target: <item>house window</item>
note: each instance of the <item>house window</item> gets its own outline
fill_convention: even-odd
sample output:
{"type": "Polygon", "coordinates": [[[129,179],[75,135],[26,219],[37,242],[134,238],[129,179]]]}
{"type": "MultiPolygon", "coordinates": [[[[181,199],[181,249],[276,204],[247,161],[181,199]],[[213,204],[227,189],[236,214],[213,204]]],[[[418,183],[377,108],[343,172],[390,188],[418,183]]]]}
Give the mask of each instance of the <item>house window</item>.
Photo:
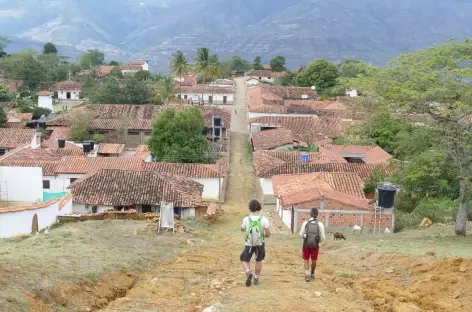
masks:
{"type": "Polygon", "coordinates": [[[128,135],[138,135],[141,133],[134,131],[128,131],[128,135]]]}
{"type": "Polygon", "coordinates": [[[5,155],[6,153],[6,149],[0,149],[0,155],[5,155]]]}
{"type": "Polygon", "coordinates": [[[152,208],[151,205],[142,205],[142,212],[140,213],[147,213],[152,212],[152,208]]]}
{"type": "Polygon", "coordinates": [[[185,99],[187,99],[187,95],[185,93],[184,98],[185,99]]]}
{"type": "Polygon", "coordinates": [[[259,80],[263,79],[261,78],[263,77],[259,77],[259,80]]]}
{"type": "Polygon", "coordinates": [[[70,179],[70,184],[71,184],[78,179],[76,178],[70,178],[69,181],[70,179]]]}
{"type": "Polygon", "coordinates": [[[94,205],[93,207],[92,205],[92,213],[97,213],[98,207],[94,205]]]}
{"type": "Polygon", "coordinates": [[[48,180],[43,180],[43,189],[50,189],[50,181],[48,180]]]}

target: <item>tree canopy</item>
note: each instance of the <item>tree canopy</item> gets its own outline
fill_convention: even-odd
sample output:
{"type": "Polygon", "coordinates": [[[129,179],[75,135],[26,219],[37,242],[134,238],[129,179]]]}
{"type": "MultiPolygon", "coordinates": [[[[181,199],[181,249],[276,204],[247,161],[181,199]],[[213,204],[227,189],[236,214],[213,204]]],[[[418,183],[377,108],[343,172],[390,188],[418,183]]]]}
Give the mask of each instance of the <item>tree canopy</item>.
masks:
{"type": "Polygon", "coordinates": [[[286,61],[285,57],[281,56],[276,56],[270,61],[270,65],[272,69],[272,71],[277,72],[281,72],[285,70],[286,69],[285,66],[286,61]]]}
{"type": "Polygon", "coordinates": [[[302,86],[308,87],[315,86],[317,91],[320,93],[322,93],[331,88],[336,86],[338,77],[340,76],[337,66],[324,59],[318,59],[310,64],[297,74],[297,85],[302,86]]]}
{"type": "Polygon", "coordinates": [[[82,88],[81,96],[88,99],[91,103],[98,104],[108,104],[112,103],[121,104],[143,104],[152,103],[152,93],[151,86],[144,81],[140,81],[133,77],[124,75],[123,79],[116,79],[116,77],[108,76],[101,80],[101,83],[97,83],[97,80],[91,77],[86,80],[82,88]]]}
{"type": "Polygon", "coordinates": [[[45,44],[44,43],[43,54],[57,54],[58,52],[57,48],[56,47],[53,43],[49,42],[45,44]]]}
{"type": "Polygon", "coordinates": [[[181,162],[190,163],[207,162],[209,158],[208,153],[208,142],[203,134],[204,128],[204,119],[199,109],[195,108],[186,108],[182,110],[177,110],[173,108],[165,108],[156,118],[153,123],[152,135],[149,141],[149,145],[152,152],[158,161],[171,162],[181,162]]]}
{"type": "Polygon", "coordinates": [[[79,60],[80,66],[84,69],[90,68],[95,66],[104,65],[105,60],[105,56],[104,53],[97,49],[90,49],[84,53],[79,56],[79,60]]]}
{"type": "Polygon", "coordinates": [[[262,59],[261,56],[256,56],[253,62],[253,69],[256,70],[260,70],[264,69],[264,67],[262,63],[262,59]]]}
{"type": "Polygon", "coordinates": [[[8,120],[6,115],[2,106],[0,106],[0,127],[4,127],[6,124],[8,120]]]}

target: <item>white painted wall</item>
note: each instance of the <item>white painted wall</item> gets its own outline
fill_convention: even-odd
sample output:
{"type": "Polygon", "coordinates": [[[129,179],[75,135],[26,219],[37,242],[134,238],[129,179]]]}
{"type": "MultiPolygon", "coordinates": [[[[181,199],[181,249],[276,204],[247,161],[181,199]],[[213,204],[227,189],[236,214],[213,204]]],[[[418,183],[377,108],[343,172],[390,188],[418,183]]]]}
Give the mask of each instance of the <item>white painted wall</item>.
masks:
{"type": "Polygon", "coordinates": [[[69,215],[73,213],[73,200],[71,196],[64,205],[60,210],[58,206],[58,215],[69,215]]]}
{"type": "MultiPolygon", "coordinates": [[[[209,104],[209,97],[213,95],[213,99],[212,103],[217,104],[223,104],[223,97],[227,95],[227,100],[226,104],[232,104],[234,100],[234,94],[232,93],[212,93],[214,94],[208,93],[203,93],[203,99],[205,103],[205,104],[209,104]]],[[[191,100],[194,96],[197,98],[201,99],[202,95],[201,93],[195,93],[191,92],[193,93],[182,93],[182,98],[185,99],[185,95],[187,96],[186,100],[191,100]]]]}
{"type": "Polygon", "coordinates": [[[80,90],[66,90],[64,91],[58,91],[58,98],[62,100],[79,100],[80,98],[80,90]],[[70,99],[67,98],[67,93],[69,92],[70,94],[70,99]]]}
{"type": "Polygon", "coordinates": [[[47,177],[50,178],[54,178],[54,182],[51,182],[51,188],[49,191],[45,190],[48,192],[70,192],[70,188],[69,190],[68,187],[70,184],[70,179],[73,178],[79,178],[84,176],[84,174],[58,174],[57,176],[53,177],[47,177]],[[53,187],[54,184],[54,189],[53,187]]]}
{"type": "Polygon", "coordinates": [[[0,185],[2,188],[6,188],[6,192],[0,192],[0,200],[9,201],[32,202],[30,203],[41,202],[43,199],[43,193],[42,182],[43,178],[42,173],[42,168],[38,167],[0,167],[0,185]]]}
{"type": "Polygon", "coordinates": [[[48,108],[49,109],[54,112],[53,110],[52,97],[53,96],[38,96],[38,107],[48,108]]]}
{"type": "Polygon", "coordinates": [[[35,149],[40,147],[41,145],[41,132],[35,132],[35,133],[32,139],[30,144],[30,148],[35,149]]]}
{"type": "MultiPolygon", "coordinates": [[[[87,205],[73,202],[73,206],[72,209],[74,214],[92,214],[92,206],[94,205],[88,205],[88,207],[86,208],[87,205]]],[[[102,206],[98,205],[97,208],[97,213],[102,213],[109,209],[113,210],[113,206],[102,206]]]]}
{"type": "Polygon", "coordinates": [[[263,193],[263,195],[274,195],[273,189],[272,180],[271,178],[260,178],[260,183],[263,193]]]}
{"type": "Polygon", "coordinates": [[[121,70],[122,74],[125,75],[132,75],[136,74],[139,70],[121,70]]]}
{"type": "Polygon", "coordinates": [[[181,210],[181,217],[184,218],[195,218],[196,215],[195,208],[185,208],[181,210]]]}
{"type": "Polygon", "coordinates": [[[142,66],[142,70],[149,71],[149,66],[148,62],[145,62],[142,66]]]}
{"type": "MultiPolygon", "coordinates": [[[[218,189],[219,187],[218,178],[202,178],[200,179],[195,178],[191,179],[203,185],[204,187],[202,195],[202,199],[205,200],[217,200],[218,198],[218,189]]],[[[221,188],[223,185],[223,178],[221,178],[221,184],[221,188]]]]}
{"type": "Polygon", "coordinates": [[[249,78],[246,82],[246,86],[249,87],[256,86],[260,84],[260,81],[258,79],[252,78],[250,80],[249,78]]]}
{"type": "Polygon", "coordinates": [[[357,97],[358,95],[358,94],[357,90],[353,89],[354,90],[347,91],[346,94],[347,95],[351,97],[357,97]]]}
{"type": "Polygon", "coordinates": [[[287,117],[309,117],[313,118],[314,117],[318,118],[318,115],[314,114],[292,114],[274,113],[262,113],[248,112],[248,118],[252,118],[259,117],[268,116],[287,117]]]}
{"type": "Polygon", "coordinates": [[[0,238],[6,238],[21,235],[26,235],[31,234],[33,217],[36,214],[38,218],[38,225],[39,231],[56,222],[56,219],[58,207],[57,201],[44,208],[4,213],[0,213],[0,238]]]}

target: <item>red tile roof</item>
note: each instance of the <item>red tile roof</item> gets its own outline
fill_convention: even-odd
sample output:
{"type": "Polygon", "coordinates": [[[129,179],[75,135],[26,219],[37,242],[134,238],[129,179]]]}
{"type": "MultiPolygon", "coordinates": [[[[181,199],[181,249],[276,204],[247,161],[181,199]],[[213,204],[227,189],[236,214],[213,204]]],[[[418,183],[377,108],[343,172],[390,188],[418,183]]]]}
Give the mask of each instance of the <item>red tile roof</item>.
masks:
{"type": "Polygon", "coordinates": [[[365,197],[362,186],[362,181],[357,174],[345,173],[329,173],[324,172],[320,173],[316,173],[296,175],[279,175],[271,177],[274,190],[274,194],[281,199],[283,205],[290,205],[304,203],[312,200],[312,194],[314,189],[331,190],[355,197],[359,199],[365,199],[365,197]]]}
{"type": "Polygon", "coordinates": [[[110,130],[123,129],[144,131],[148,131],[152,130],[152,121],[154,120],[148,119],[133,119],[129,120],[123,119],[125,120],[113,119],[94,119],[90,127],[95,130],[110,130]]]}
{"type": "Polygon", "coordinates": [[[37,204],[20,206],[5,207],[1,209],[0,210],[0,214],[8,213],[13,212],[18,212],[30,210],[35,210],[48,207],[58,201],[57,197],[52,199],[48,201],[44,202],[42,202],[37,204]]]}
{"type": "Polygon", "coordinates": [[[276,78],[280,78],[284,76],[285,74],[285,72],[273,72],[272,70],[266,69],[262,69],[264,70],[252,70],[248,72],[245,73],[245,76],[256,77],[260,77],[265,78],[263,77],[276,78]]]}
{"type": "Polygon", "coordinates": [[[386,152],[381,148],[377,146],[364,146],[346,145],[348,146],[340,145],[325,145],[319,147],[321,152],[332,155],[333,157],[337,156],[341,158],[344,157],[349,157],[351,154],[354,158],[357,154],[365,163],[372,164],[378,164],[385,163],[392,156],[386,152]]]}
{"type": "Polygon", "coordinates": [[[191,87],[196,85],[197,83],[197,75],[187,75],[180,77],[176,75],[174,77],[177,86],[189,86],[191,87]]]}
{"type": "Polygon", "coordinates": [[[54,87],[57,91],[77,91],[81,90],[82,86],[82,83],[74,81],[60,81],[62,82],[58,82],[54,87]]]}
{"type": "Polygon", "coordinates": [[[100,143],[98,146],[98,153],[101,154],[121,154],[123,151],[125,147],[125,145],[123,144],[118,144],[104,143],[100,143]]]}
{"type": "Polygon", "coordinates": [[[128,64],[124,64],[126,65],[121,65],[120,68],[122,70],[128,70],[137,71],[142,70],[142,65],[136,65],[128,64]]]}
{"type": "MultiPolygon", "coordinates": [[[[53,149],[57,149],[59,148],[58,143],[58,139],[66,139],[66,141],[69,137],[69,129],[65,127],[48,127],[47,130],[52,132],[50,136],[47,140],[42,141],[41,146],[53,149]]],[[[74,153],[80,153],[77,151],[82,151],[82,147],[79,146],[68,142],[66,142],[65,145],[65,149],[70,150],[76,150],[77,152],[69,152],[75,155],[77,155],[74,153]]],[[[68,152],[63,152],[66,153],[62,155],[67,155],[68,152]]]]}
{"type": "Polygon", "coordinates": [[[197,93],[195,94],[202,93],[225,94],[233,94],[235,90],[231,87],[222,87],[214,86],[202,85],[196,84],[198,85],[188,86],[181,86],[183,87],[177,86],[176,92],[179,93],[197,93]]]}
{"type": "Polygon", "coordinates": [[[248,122],[250,124],[260,124],[261,126],[279,128],[284,128],[292,131],[292,135],[294,139],[302,142],[315,144],[318,141],[324,140],[328,138],[332,138],[341,135],[343,130],[356,123],[352,121],[346,120],[339,118],[328,118],[306,117],[273,116],[262,116],[260,117],[250,118],[248,122]]]}
{"type": "Polygon", "coordinates": [[[252,140],[254,151],[264,150],[268,150],[287,145],[293,145],[292,131],[280,128],[276,129],[254,132],[252,132],[252,140]]]}
{"type": "Polygon", "coordinates": [[[70,187],[74,202],[92,205],[119,206],[125,206],[138,204],[151,205],[160,205],[162,201],[174,203],[174,207],[195,207],[201,204],[201,197],[203,190],[203,185],[188,178],[172,175],[149,171],[136,171],[104,169],[80,181],[77,181],[70,187]]]}
{"type": "Polygon", "coordinates": [[[58,161],[46,160],[29,160],[17,161],[19,160],[10,161],[8,158],[3,161],[0,162],[0,166],[13,167],[38,167],[42,168],[43,177],[44,176],[55,176],[55,170],[56,166],[58,163],[58,161]]]}
{"type": "Polygon", "coordinates": [[[182,176],[190,178],[218,178],[218,170],[217,165],[208,164],[186,163],[174,163],[152,162],[143,163],[142,168],[146,171],[152,171],[162,173],[166,173],[174,175],[182,176]]]}
{"type": "Polygon", "coordinates": [[[6,128],[0,128],[0,148],[14,149],[31,143],[35,135],[36,129],[28,129],[6,128]]]}
{"type": "Polygon", "coordinates": [[[141,170],[143,160],[138,158],[124,157],[125,158],[117,157],[63,157],[61,161],[57,165],[56,169],[56,173],[61,174],[61,173],[78,174],[85,174],[93,172],[102,169],[112,169],[135,170],[141,170]]]}
{"type": "Polygon", "coordinates": [[[52,96],[53,94],[52,92],[48,91],[41,91],[36,94],[39,96],[52,96]]]}

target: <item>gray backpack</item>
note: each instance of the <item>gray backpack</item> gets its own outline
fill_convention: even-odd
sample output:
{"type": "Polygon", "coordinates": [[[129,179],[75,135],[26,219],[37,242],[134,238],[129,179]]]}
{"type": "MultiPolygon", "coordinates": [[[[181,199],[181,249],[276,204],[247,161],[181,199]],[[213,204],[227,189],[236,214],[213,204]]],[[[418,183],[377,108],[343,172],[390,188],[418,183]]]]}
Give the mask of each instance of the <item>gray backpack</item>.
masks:
{"type": "Polygon", "coordinates": [[[318,246],[320,241],[320,232],[319,225],[317,220],[311,220],[310,222],[309,220],[305,227],[305,233],[304,246],[310,248],[314,248],[318,246]]]}

